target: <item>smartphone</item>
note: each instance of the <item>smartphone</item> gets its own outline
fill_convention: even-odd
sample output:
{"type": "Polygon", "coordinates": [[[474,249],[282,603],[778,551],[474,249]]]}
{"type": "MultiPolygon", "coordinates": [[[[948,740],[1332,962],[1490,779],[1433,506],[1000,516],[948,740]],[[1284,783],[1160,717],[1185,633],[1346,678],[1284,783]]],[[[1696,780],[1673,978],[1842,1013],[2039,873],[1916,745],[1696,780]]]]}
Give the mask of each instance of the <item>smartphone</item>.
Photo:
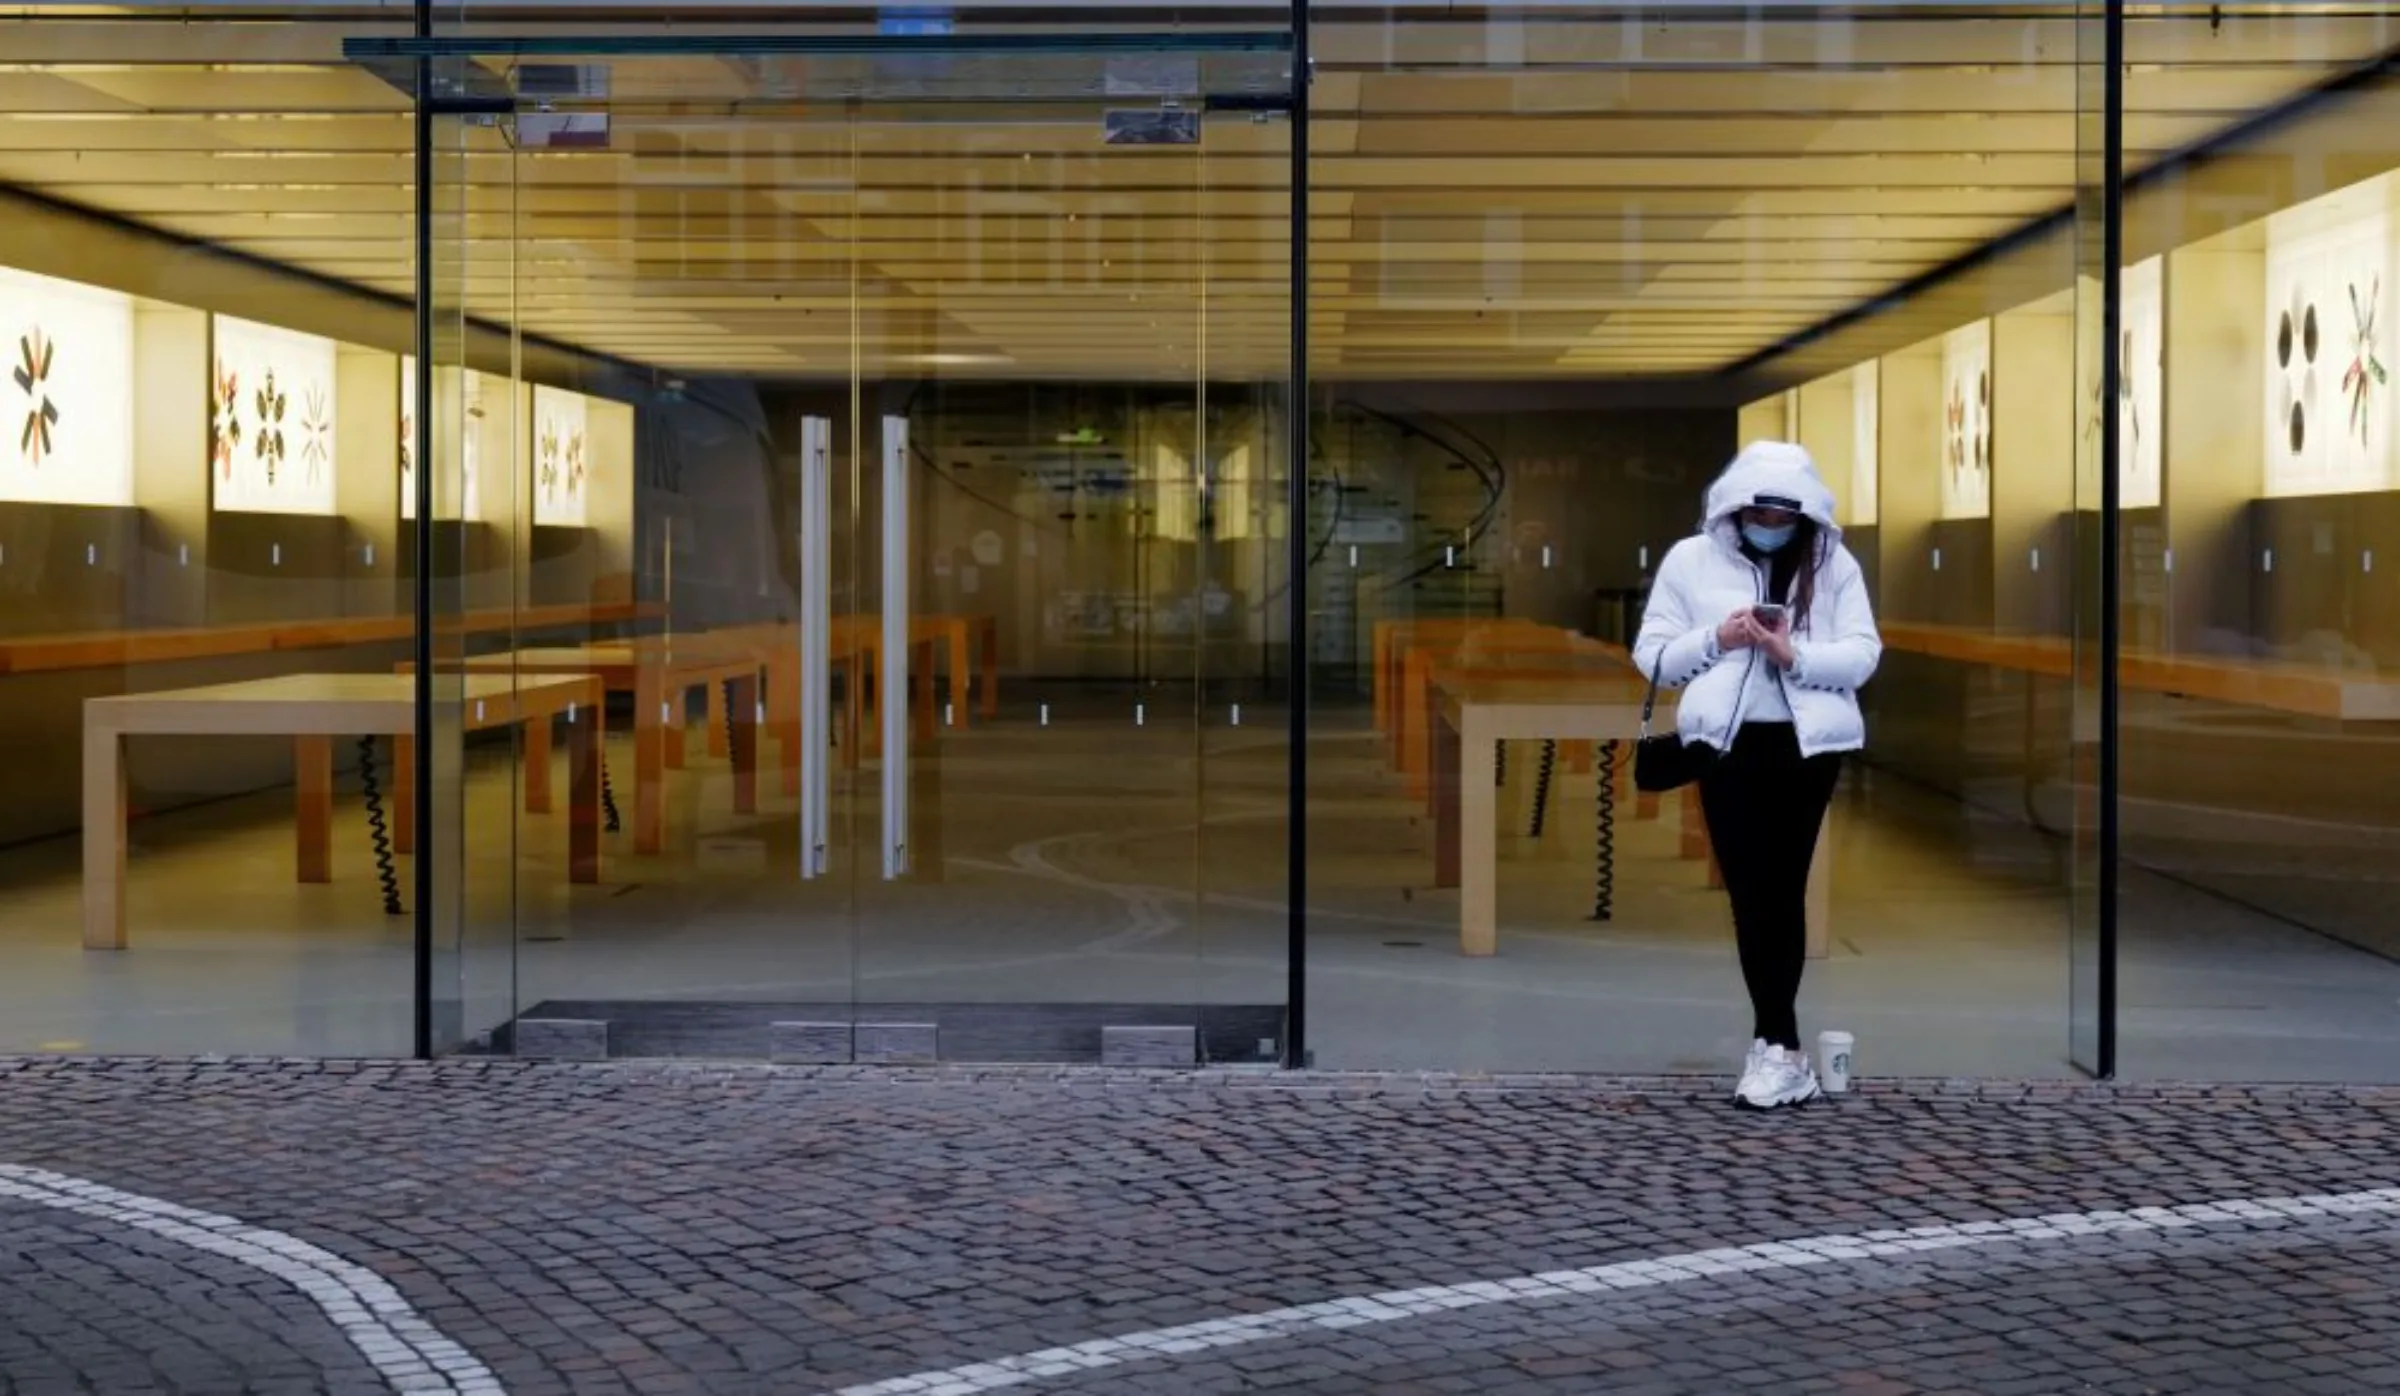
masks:
{"type": "Polygon", "coordinates": [[[1753,608],[1754,617],[1761,624],[1771,629],[1780,628],[1785,622],[1787,615],[1787,608],[1780,604],[1763,604],[1753,608]]]}

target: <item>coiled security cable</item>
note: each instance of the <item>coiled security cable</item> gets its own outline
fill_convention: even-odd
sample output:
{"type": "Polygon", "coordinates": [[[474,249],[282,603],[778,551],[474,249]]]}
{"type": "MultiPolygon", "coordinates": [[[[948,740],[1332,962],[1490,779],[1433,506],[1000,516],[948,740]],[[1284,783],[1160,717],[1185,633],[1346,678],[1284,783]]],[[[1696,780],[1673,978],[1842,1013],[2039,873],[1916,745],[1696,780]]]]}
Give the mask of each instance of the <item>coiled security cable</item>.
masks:
{"type": "Polygon", "coordinates": [[[1594,908],[1590,920],[1604,922],[1612,919],[1615,876],[1615,827],[1617,796],[1617,763],[1620,744],[1614,739],[1603,744],[1596,795],[1596,855],[1594,908]]]}
{"type": "Polygon", "coordinates": [[[405,914],[400,894],[390,829],[382,807],[381,790],[375,762],[375,737],[362,735],[358,740],[360,774],[370,838],[385,914],[395,916],[405,914]]]}

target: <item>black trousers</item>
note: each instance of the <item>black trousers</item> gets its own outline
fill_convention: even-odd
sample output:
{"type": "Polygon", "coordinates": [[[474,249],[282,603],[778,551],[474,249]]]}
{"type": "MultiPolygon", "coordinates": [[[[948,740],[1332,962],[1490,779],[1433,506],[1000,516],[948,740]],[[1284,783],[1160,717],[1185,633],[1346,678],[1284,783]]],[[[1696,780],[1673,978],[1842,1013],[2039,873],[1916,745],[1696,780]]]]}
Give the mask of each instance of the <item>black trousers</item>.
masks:
{"type": "Polygon", "coordinates": [[[1731,903],[1741,967],[1754,1010],[1754,1036],[1790,1050],[1799,1048],[1796,1003],[1806,958],[1806,887],[1819,832],[1839,775],[1839,754],[1803,758],[1790,723],[1749,723],[1740,728],[1731,751],[1710,770],[1700,787],[1706,825],[1731,903]]]}

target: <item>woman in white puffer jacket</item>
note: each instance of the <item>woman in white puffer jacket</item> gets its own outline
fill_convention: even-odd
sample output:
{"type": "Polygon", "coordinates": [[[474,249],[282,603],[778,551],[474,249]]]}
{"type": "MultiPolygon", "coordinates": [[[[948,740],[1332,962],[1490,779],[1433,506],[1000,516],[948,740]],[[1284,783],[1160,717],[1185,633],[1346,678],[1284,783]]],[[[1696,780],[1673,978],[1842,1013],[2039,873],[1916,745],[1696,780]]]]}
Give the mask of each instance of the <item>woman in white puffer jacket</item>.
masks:
{"type": "Polygon", "coordinates": [[[1699,784],[1705,819],[1732,908],[1741,965],[1754,1010],[1753,1040],[1735,1096],[1739,1104],[1762,1109],[1804,1103],[1820,1093],[1814,1071],[1801,1047],[1795,1009],[1806,953],[1806,885],[1818,835],[1838,777],[1841,755],[1864,746],[1864,725],[1856,695],[1878,666],[1881,644],[1859,565],[1842,543],[1831,494],[1803,447],[1763,440],[1746,446],[1709,490],[1701,531],[1669,551],[1654,582],[1634,651],[1635,661],[1664,688],[1683,690],[1676,719],[1681,738],[1721,753],[1699,784]]]}

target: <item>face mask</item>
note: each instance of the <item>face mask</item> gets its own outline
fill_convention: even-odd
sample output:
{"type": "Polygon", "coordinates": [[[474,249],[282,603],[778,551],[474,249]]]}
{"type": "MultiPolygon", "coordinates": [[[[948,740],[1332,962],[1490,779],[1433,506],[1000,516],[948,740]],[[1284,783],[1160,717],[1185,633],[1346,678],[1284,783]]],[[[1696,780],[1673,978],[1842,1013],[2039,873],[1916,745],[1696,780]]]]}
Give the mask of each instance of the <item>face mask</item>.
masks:
{"type": "Polygon", "coordinates": [[[1779,550],[1791,541],[1797,530],[1797,524],[1788,524],[1772,527],[1744,522],[1741,526],[1742,536],[1749,545],[1762,552],[1771,553],[1779,550]]]}

